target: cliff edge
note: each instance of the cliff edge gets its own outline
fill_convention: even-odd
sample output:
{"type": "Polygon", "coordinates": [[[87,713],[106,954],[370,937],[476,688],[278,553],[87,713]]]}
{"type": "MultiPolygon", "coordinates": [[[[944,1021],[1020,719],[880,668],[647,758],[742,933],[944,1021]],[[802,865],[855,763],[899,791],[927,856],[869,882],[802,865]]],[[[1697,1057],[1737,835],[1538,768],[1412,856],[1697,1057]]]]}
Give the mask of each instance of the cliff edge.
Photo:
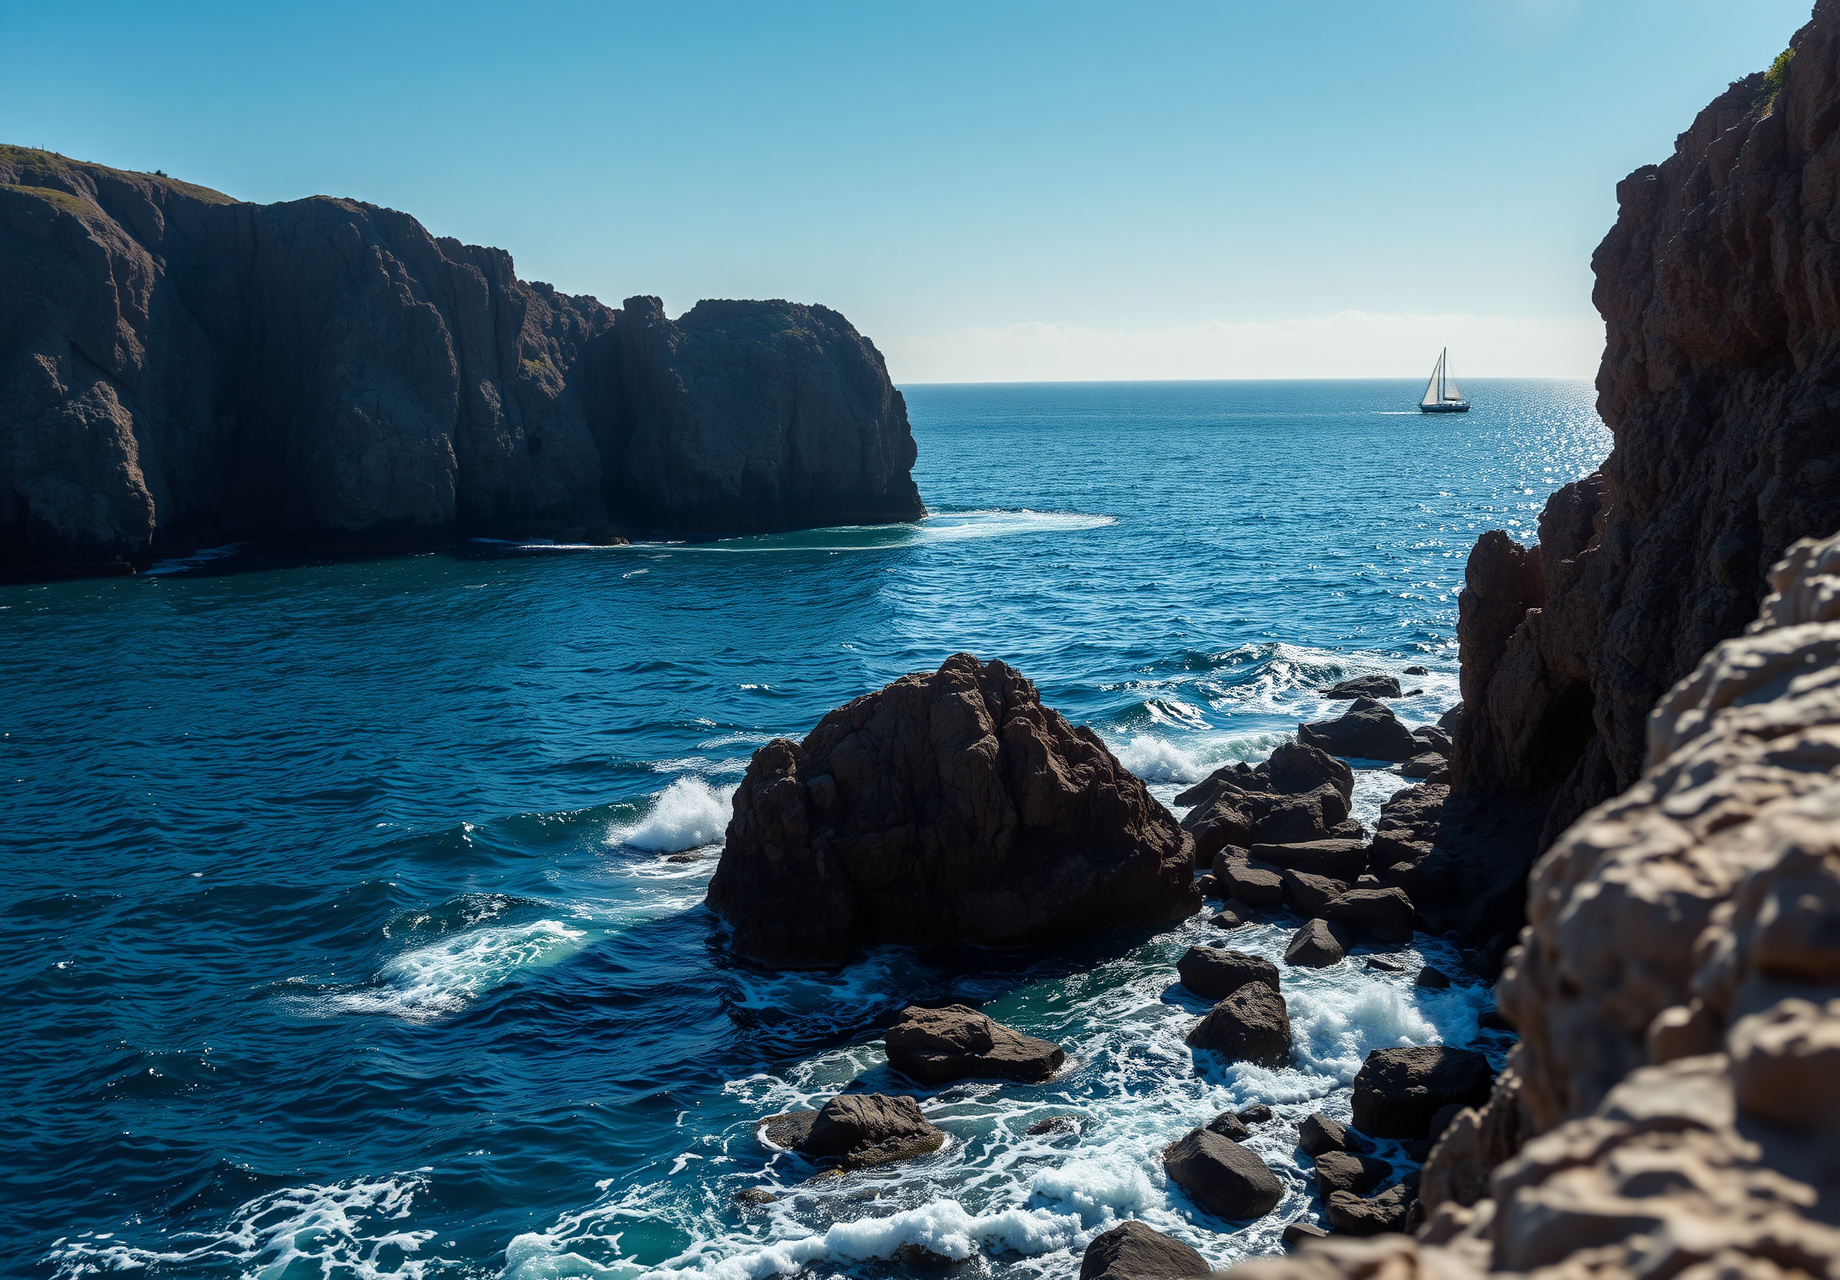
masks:
{"type": "Polygon", "coordinates": [[[0,577],[120,572],[212,542],[268,534],[350,546],[433,546],[470,535],[612,537],[613,529],[702,539],[826,524],[908,521],[925,513],[909,472],[916,454],[903,403],[877,350],[833,310],[784,302],[704,302],[673,323],[656,298],[631,298],[622,310],[517,278],[508,253],[433,236],[408,214],[327,196],[260,206],[160,175],[129,173],[18,147],[0,147],[0,577]]]}

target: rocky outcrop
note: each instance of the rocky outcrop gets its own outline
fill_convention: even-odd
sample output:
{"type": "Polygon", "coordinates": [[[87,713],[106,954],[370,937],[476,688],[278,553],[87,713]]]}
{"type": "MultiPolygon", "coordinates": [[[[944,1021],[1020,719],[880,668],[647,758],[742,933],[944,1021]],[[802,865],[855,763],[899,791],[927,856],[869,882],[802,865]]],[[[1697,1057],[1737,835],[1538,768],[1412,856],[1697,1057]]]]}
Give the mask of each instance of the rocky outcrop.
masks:
{"type": "Polygon", "coordinates": [[[1480,1276],[1487,1272],[1603,1277],[1840,1275],[1840,1166],[1832,1157],[1840,1132],[1833,1082],[1840,1073],[1840,652],[1840,538],[1797,544],[1770,576],[1771,593],[1747,635],[1721,643],[1658,706],[1648,725],[1649,770],[1627,793],[1585,814],[1541,858],[1532,876],[1527,927],[1497,989],[1502,1008],[1524,1036],[1484,1107],[1459,1110],[1427,1162],[1421,1191],[1429,1215],[1417,1238],[1391,1237],[1360,1248],[1312,1245],[1294,1259],[1239,1268],[1251,1277],[1480,1276]]]}
{"type": "Polygon", "coordinates": [[[902,1011],[883,1035],[890,1066],[921,1084],[931,1086],[965,1078],[991,1077],[1024,1082],[1047,1080],[1065,1062],[1065,1051],[1050,1042],[1022,1034],[963,1004],[937,1008],[910,1006],[902,1011]]]}
{"type": "Polygon", "coordinates": [[[1340,832],[1348,819],[1353,785],[1352,769],[1326,752],[1298,742],[1281,744],[1266,761],[1254,767],[1241,762],[1227,766],[1175,797],[1177,804],[1193,806],[1181,825],[1195,837],[1197,859],[1205,863],[1221,850],[1265,843],[1296,843],[1323,839],[1340,832]]]}
{"type": "Polygon", "coordinates": [[[1009,945],[1077,936],[1108,927],[1159,925],[1198,911],[1191,839],[1093,734],[1042,705],[1033,685],[1009,666],[961,654],[948,659],[937,672],[909,675],[828,714],[800,744],[778,738],[755,752],[734,799],[734,813],[707,900],[732,925],[734,950],[771,966],[819,967],[841,964],[858,945],[874,943],[1009,945]]]}
{"type": "Polygon", "coordinates": [[[909,473],[915,454],[903,403],[874,347],[831,310],[780,302],[706,302],[670,322],[655,299],[631,298],[622,311],[516,278],[509,254],[433,236],[408,214],[327,196],[260,206],[158,175],[129,173],[22,148],[0,146],[0,574],[13,577],[126,571],[155,557],[237,537],[287,537],[340,546],[434,545],[473,534],[611,539],[613,526],[700,538],[828,523],[909,520],[923,513],[909,473]]]}
{"type": "Polygon", "coordinates": [[[1299,725],[1298,742],[1338,757],[1393,761],[1405,761],[1420,753],[1423,746],[1385,704],[1371,697],[1357,696],[1346,711],[1338,718],[1299,725]]]}

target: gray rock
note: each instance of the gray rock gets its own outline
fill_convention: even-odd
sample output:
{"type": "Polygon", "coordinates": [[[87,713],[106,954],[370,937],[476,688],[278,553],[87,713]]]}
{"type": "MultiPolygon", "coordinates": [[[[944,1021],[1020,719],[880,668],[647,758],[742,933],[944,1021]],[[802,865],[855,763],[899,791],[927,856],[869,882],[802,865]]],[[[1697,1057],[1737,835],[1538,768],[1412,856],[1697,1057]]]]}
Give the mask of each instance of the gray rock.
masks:
{"type": "Polygon", "coordinates": [[[1343,924],[1321,919],[1315,919],[1306,922],[1293,936],[1286,949],[1284,958],[1287,964],[1303,967],[1327,967],[1340,962],[1353,942],[1353,933],[1343,924]]]}
{"type": "Polygon", "coordinates": [[[1191,1247],[1138,1221],[1128,1220],[1096,1236],[1087,1247],[1081,1261],[1080,1280],[1200,1280],[1211,1275],[1210,1265],[1204,1257],[1191,1247]]]}
{"type": "Polygon", "coordinates": [[[1352,1102],[1354,1125],[1364,1132],[1379,1137],[1418,1139],[1426,1137],[1434,1115],[1451,1104],[1480,1107],[1488,1100],[1493,1077],[1485,1056],[1481,1052],[1442,1045],[1376,1050],[1370,1053],[1354,1081],[1352,1102]]]}
{"type": "Polygon", "coordinates": [[[1281,986],[1281,978],[1276,965],[1270,961],[1225,947],[1193,947],[1178,961],[1177,968],[1183,985],[1194,994],[1210,1000],[1222,1000],[1250,982],[1261,982],[1277,991],[1281,986]]]}
{"type": "Polygon", "coordinates": [[[1023,1082],[1049,1079],[1065,1060],[1064,1050],[1049,1042],[1019,1033],[966,1006],[954,1005],[941,1008],[906,1007],[883,1035],[889,1063],[896,1070],[919,1083],[930,1086],[969,1077],[992,1077],[1023,1082]]]}
{"type": "Polygon", "coordinates": [[[1281,1066],[1288,1062],[1291,1048],[1291,1029],[1284,997],[1263,981],[1250,981],[1218,1003],[1188,1034],[1186,1041],[1191,1047],[1218,1052],[1231,1061],[1247,1061],[1266,1066],[1281,1066]]]}
{"type": "Polygon", "coordinates": [[[1283,1186],[1277,1177],[1255,1154],[1233,1141],[1199,1127],[1163,1150],[1163,1163],[1170,1180],[1183,1188],[1200,1207],[1225,1219],[1246,1220],[1260,1217],[1274,1209],[1283,1196],[1283,1186]]]}

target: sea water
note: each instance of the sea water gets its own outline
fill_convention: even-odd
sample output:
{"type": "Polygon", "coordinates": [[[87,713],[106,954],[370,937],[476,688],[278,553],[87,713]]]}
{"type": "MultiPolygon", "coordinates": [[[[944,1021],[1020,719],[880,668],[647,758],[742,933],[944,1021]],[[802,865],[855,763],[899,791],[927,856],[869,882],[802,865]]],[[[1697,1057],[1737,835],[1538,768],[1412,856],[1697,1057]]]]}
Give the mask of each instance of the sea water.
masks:
{"type": "MultiPolygon", "coordinates": [[[[1182,950],[1220,935],[1205,920],[1015,953],[867,950],[839,974],[770,974],[733,961],[702,898],[746,758],[773,735],[803,735],[829,708],[961,650],[1013,663],[1066,715],[1093,727],[1163,800],[1225,761],[1260,759],[1299,722],[1334,712],[1317,691],[1337,678],[1423,665],[1398,713],[1423,724],[1456,702],[1455,604],[1469,545],[1488,527],[1529,540],[1548,491],[1593,469],[1610,445],[1583,383],[1474,381],[1468,416],[1421,417],[1406,382],[910,387],[926,521],[906,528],[822,530],[712,544],[592,548],[477,543],[452,554],[285,565],[250,549],[219,549],[133,579],[0,588],[0,839],[6,870],[1,1249],[7,1274],[302,1277],[891,1275],[1074,1276],[1084,1243],[1118,1218],[1140,1217],[1222,1262],[1275,1248],[1284,1221],[1321,1216],[1293,1130],[1313,1110],[1347,1116],[1349,1082],[1371,1048],[1443,1041],[1506,1051],[1475,1019],[1490,995],[1474,978],[1437,992],[1410,983],[1421,959],[1461,974],[1451,943],[1421,936],[1398,974],[1350,963],[1284,974],[1297,1051],[1285,1069],[1222,1064],[1182,1043],[1204,1006],[1172,981],[1182,950]],[[951,998],[1067,1047],[1069,1063],[1051,1083],[914,1089],[887,1070],[878,1032],[904,1003],[951,998]],[[757,1120],[846,1088],[912,1092],[950,1140],[935,1156],[835,1177],[757,1142],[757,1120]],[[1287,1186],[1277,1212],[1250,1226],[1213,1219],[1164,1179],[1157,1152],[1195,1124],[1258,1100],[1280,1114],[1250,1140],[1287,1186]]],[[[1231,945],[1276,959],[1295,920],[1236,930],[1231,945]]],[[[1364,768],[1355,813],[1370,822],[1400,776],[1364,768]]]]}

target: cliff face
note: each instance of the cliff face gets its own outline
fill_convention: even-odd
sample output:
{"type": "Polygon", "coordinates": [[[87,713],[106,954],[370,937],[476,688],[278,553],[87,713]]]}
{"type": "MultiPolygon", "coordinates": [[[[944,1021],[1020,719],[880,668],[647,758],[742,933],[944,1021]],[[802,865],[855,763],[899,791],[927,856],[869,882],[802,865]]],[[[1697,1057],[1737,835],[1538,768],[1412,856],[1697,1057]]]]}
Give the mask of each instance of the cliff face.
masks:
{"type": "Polygon", "coordinates": [[[435,544],[470,534],[576,534],[611,525],[672,536],[715,537],[828,523],[910,520],[924,513],[909,473],[916,455],[903,404],[876,349],[834,311],[779,302],[706,302],[673,324],[655,299],[633,299],[624,312],[517,278],[507,253],[434,237],[405,213],[324,197],[260,207],[160,176],[126,173],[19,148],[0,147],[0,575],[113,572],[212,540],[272,533],[372,545],[435,544]]]}
{"type": "Polygon", "coordinates": [[[1541,518],[1537,573],[1526,572],[1479,545],[1469,573],[1479,612],[1525,620],[1463,637],[1465,713],[1452,760],[1453,792],[1466,797],[1515,793],[1552,799],[1542,846],[1587,808],[1629,787],[1642,771],[1645,717],[1662,694],[1716,642],[1737,633],[1756,612],[1765,569],[1798,537],[1827,535],[1840,525],[1840,60],[1840,7],[1825,0],[1795,39],[1786,81],[1776,96],[1761,74],[1737,83],[1701,113],[1665,162],[1636,171],[1618,185],[1619,218],[1594,256],[1595,302],[1607,325],[1607,347],[1598,377],[1599,409],[1616,442],[1600,473],[1556,492],[1541,518]]]}

